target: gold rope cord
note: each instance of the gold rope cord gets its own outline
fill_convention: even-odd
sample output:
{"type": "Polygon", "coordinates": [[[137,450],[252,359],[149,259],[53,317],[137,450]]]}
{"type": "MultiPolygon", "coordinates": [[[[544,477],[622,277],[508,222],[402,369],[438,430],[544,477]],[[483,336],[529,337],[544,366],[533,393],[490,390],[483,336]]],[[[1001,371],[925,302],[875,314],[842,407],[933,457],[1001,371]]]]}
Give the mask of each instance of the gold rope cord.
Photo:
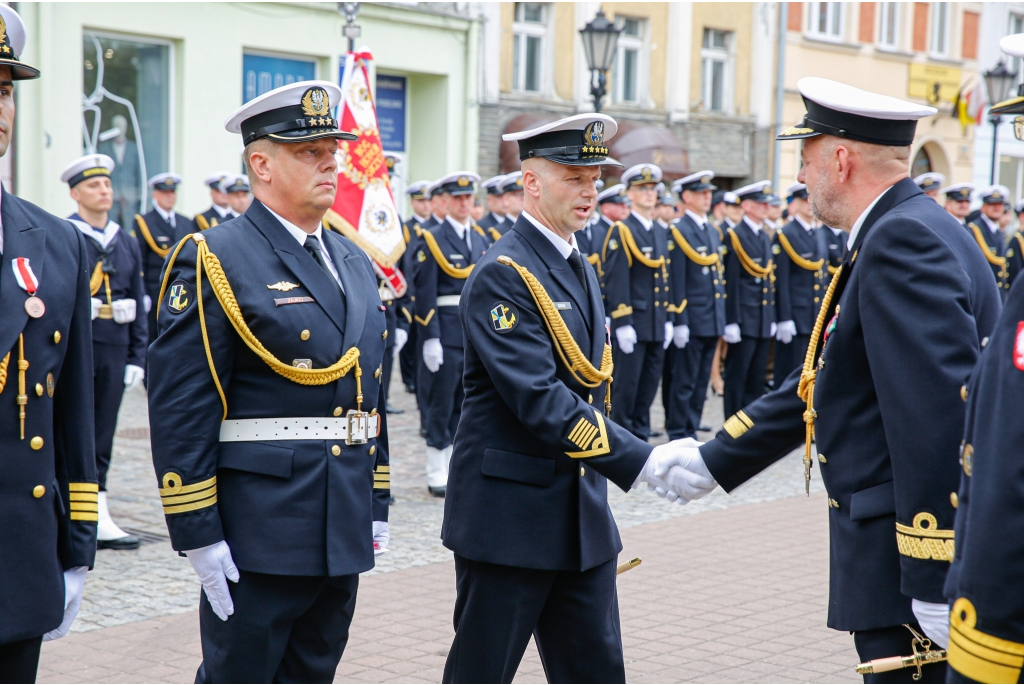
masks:
{"type": "Polygon", "coordinates": [[[717,252],[711,254],[706,256],[701,254],[691,246],[676,227],[672,225],[671,230],[673,237],[684,253],[690,260],[701,266],[711,266],[719,263],[719,256],[717,252]]]}
{"type": "Polygon", "coordinates": [[[807,260],[796,253],[787,236],[780,230],[777,234],[777,238],[790,259],[798,266],[803,269],[810,271],[819,271],[824,264],[825,260],[824,258],[814,261],[807,260]]]}
{"type": "Polygon", "coordinates": [[[502,237],[503,237],[501,233],[496,230],[495,228],[491,227],[488,231],[492,240],[496,242],[502,237]]]}
{"type": "Polygon", "coordinates": [[[595,267],[596,272],[599,278],[603,278],[604,274],[601,265],[601,260],[599,254],[594,253],[587,256],[587,260],[591,265],[595,267]]]}
{"type": "Polygon", "coordinates": [[[464,279],[468,278],[473,269],[473,264],[463,268],[454,267],[445,257],[433,234],[429,231],[423,231],[422,236],[435,260],[444,273],[453,278],[460,279],[464,279]]]}
{"type": "Polygon", "coordinates": [[[484,230],[484,229],[475,223],[473,223],[472,226],[473,230],[486,239],[488,235],[484,230]]]}
{"type": "Polygon", "coordinates": [[[838,270],[841,267],[837,267],[830,265],[828,267],[828,272],[830,275],[834,275],[838,270]]]}
{"type": "Polygon", "coordinates": [[[8,371],[8,366],[11,354],[9,351],[0,362],[0,393],[2,393],[6,383],[8,371]]]}
{"type": "Polygon", "coordinates": [[[25,359],[24,346],[24,337],[23,333],[19,335],[19,344],[18,379],[19,393],[15,401],[19,405],[20,437],[23,441],[25,437],[25,430],[26,408],[28,398],[26,387],[26,372],[29,366],[29,362],[25,359]]]}
{"type": "Polygon", "coordinates": [[[162,303],[166,288],[173,265],[179,252],[186,243],[194,234],[189,234],[180,240],[178,244],[175,248],[166,267],[163,280],[161,285],[157,307],[156,318],[159,319],[160,308],[162,303]]]}
{"type": "Polygon", "coordinates": [[[623,222],[616,222],[619,227],[620,236],[625,246],[627,246],[635,259],[645,266],[653,269],[664,268],[665,264],[665,257],[662,256],[655,260],[650,259],[644,255],[637,245],[629,228],[623,222]]]}
{"type": "Polygon", "coordinates": [[[210,225],[207,220],[206,217],[200,214],[195,217],[195,221],[200,231],[206,230],[210,228],[210,225]]]}
{"type": "Polygon", "coordinates": [[[805,453],[803,462],[805,471],[805,487],[809,496],[809,479],[812,462],[811,457],[811,445],[814,438],[814,425],[816,414],[813,406],[815,381],[816,377],[815,355],[827,314],[843,268],[840,266],[833,277],[823,299],[815,324],[810,337],[797,392],[798,396],[806,402],[806,408],[803,417],[806,426],[805,433],[805,453]]]}
{"type": "Polygon", "coordinates": [[[542,284],[526,268],[519,265],[506,255],[498,257],[499,262],[515,269],[528,288],[545,322],[560,358],[575,380],[586,388],[597,388],[604,380],[608,382],[605,399],[606,415],[611,415],[611,388],[613,365],[611,346],[605,344],[603,351],[600,369],[594,367],[572,336],[560,314],[542,284]]]}
{"type": "MultiPolygon", "coordinates": [[[[613,233],[613,229],[621,223],[617,222],[608,229],[603,245],[601,255],[601,261],[607,263],[607,249],[613,233]]],[[[632,257],[628,249],[625,252],[628,266],[632,267],[632,257]]]]}
{"type": "Polygon", "coordinates": [[[98,261],[90,277],[90,292],[94,297],[103,283],[104,275],[102,268],[102,261],[98,261]]]}
{"type": "Polygon", "coordinates": [[[161,258],[165,258],[170,251],[170,247],[164,248],[160,247],[154,240],[147,224],[142,216],[136,213],[135,219],[141,230],[144,239],[151,250],[161,258]]]}
{"type": "Polygon", "coordinates": [[[1000,257],[993,253],[989,247],[979,227],[975,223],[971,223],[970,225],[977,243],[981,249],[987,261],[991,264],[996,266],[1005,267],[1006,263],[1005,257],[1000,257]]]}
{"type": "Polygon", "coordinates": [[[734,230],[729,233],[732,245],[744,269],[752,276],[756,278],[769,278],[772,274],[772,261],[769,257],[767,266],[762,267],[752,260],[745,251],[739,238],[734,230]]]}

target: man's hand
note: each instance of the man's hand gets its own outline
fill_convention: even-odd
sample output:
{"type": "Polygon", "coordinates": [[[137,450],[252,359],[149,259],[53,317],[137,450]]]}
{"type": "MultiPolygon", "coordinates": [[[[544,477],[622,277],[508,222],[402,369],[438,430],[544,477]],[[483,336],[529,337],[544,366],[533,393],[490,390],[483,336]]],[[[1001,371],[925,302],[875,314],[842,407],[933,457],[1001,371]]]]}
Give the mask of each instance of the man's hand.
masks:
{"type": "Polygon", "coordinates": [[[789,320],[780,323],[777,328],[776,337],[777,340],[784,344],[789,344],[793,338],[797,333],[794,321],[789,320]]]}
{"type": "Polygon", "coordinates": [[[689,341],[690,333],[689,329],[687,325],[682,325],[680,326],[675,326],[673,330],[673,343],[677,348],[681,349],[685,348],[689,341]]]}
{"type": "Polygon", "coordinates": [[[229,616],[235,612],[227,580],[237,583],[239,579],[239,573],[232,559],[229,547],[224,540],[208,546],[185,552],[203,587],[214,613],[223,621],[227,621],[229,616]]]}
{"type": "Polygon", "coordinates": [[[126,324],[135,320],[136,316],[137,302],[133,299],[123,299],[112,302],[112,312],[115,323],[120,324],[126,324]]]}
{"type": "Polygon", "coordinates": [[[625,325],[615,330],[616,338],[621,351],[626,354],[631,354],[634,350],[637,339],[637,335],[635,329],[630,325],[625,325]]]}
{"type": "Polygon", "coordinates": [[[395,328],[394,355],[398,355],[408,341],[408,332],[401,328],[395,328]]]}
{"type": "Polygon", "coordinates": [[[63,620],[59,627],[47,633],[43,637],[44,642],[58,639],[64,636],[69,630],[79,611],[81,603],[88,567],[82,566],[64,570],[65,598],[65,607],[63,620]]]}
{"type": "Polygon", "coordinates": [[[425,365],[431,373],[436,373],[443,362],[443,349],[439,338],[433,338],[425,341],[423,347],[423,357],[425,365]]]}
{"type": "Polygon", "coordinates": [[[738,324],[728,324],[725,326],[723,338],[728,344],[735,344],[741,342],[741,332],[738,324]]]}
{"type": "Polygon", "coordinates": [[[144,295],[144,309],[147,314],[151,312],[152,308],[152,298],[148,295],[144,295]]]}
{"type": "Polygon", "coordinates": [[[704,464],[698,448],[702,443],[690,438],[685,438],[655,447],[633,486],[635,488],[642,482],[648,482],[648,489],[673,502],[678,500],[680,504],[687,504],[690,500],[700,498],[712,491],[718,485],[704,464]]]}
{"type": "Polygon", "coordinates": [[[100,308],[103,304],[101,300],[97,298],[93,297],[91,300],[91,317],[94,321],[98,316],[100,308]]]}
{"type": "Polygon", "coordinates": [[[373,538],[374,556],[380,556],[388,551],[390,539],[389,528],[388,522],[376,521],[372,521],[373,538]]]}
{"type": "Polygon", "coordinates": [[[948,605],[941,603],[933,603],[912,599],[912,610],[925,636],[942,649],[946,649],[949,642],[949,619],[950,609],[948,605]]]}
{"type": "Polygon", "coordinates": [[[673,325],[671,322],[665,321],[664,332],[663,349],[667,349],[672,342],[673,338],[673,325]]]}
{"type": "Polygon", "coordinates": [[[125,366],[124,384],[126,389],[130,389],[143,381],[145,374],[145,372],[143,368],[136,365],[129,364],[125,366]]]}

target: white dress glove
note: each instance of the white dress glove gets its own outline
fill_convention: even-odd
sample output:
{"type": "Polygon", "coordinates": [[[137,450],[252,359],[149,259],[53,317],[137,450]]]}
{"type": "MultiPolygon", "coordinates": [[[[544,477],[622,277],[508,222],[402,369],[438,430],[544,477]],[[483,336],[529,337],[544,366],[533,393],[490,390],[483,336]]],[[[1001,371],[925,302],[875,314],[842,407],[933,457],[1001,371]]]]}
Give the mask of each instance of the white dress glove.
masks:
{"type": "Polygon", "coordinates": [[[59,627],[47,633],[43,637],[44,642],[58,639],[65,636],[79,612],[88,568],[83,566],[69,569],[64,572],[65,594],[65,607],[63,620],[59,627]]]}
{"type": "Polygon", "coordinates": [[[129,363],[125,368],[124,384],[127,390],[137,385],[142,382],[145,376],[145,372],[143,368],[129,363]]]}
{"type": "Polygon", "coordinates": [[[770,326],[770,337],[775,337],[777,332],[778,328],[777,324],[773,321],[770,326]]]}
{"type": "Polygon", "coordinates": [[[623,353],[630,354],[634,351],[637,340],[637,335],[635,329],[630,325],[625,325],[615,330],[616,338],[619,346],[623,353]]]}
{"type": "Polygon", "coordinates": [[[91,298],[91,317],[94,321],[98,316],[100,308],[103,304],[101,300],[97,298],[91,298]]]}
{"type": "Polygon", "coordinates": [[[728,324],[725,326],[723,338],[727,343],[734,344],[741,342],[741,332],[738,324],[728,324]]]}
{"type": "Polygon", "coordinates": [[[134,299],[124,299],[112,301],[113,318],[116,324],[126,324],[135,320],[137,304],[134,299]]]}
{"type": "Polygon", "coordinates": [[[239,573],[234,563],[228,545],[224,540],[208,546],[185,552],[202,585],[214,612],[221,620],[226,621],[234,612],[233,601],[227,584],[227,580],[237,583],[239,579],[239,573]]]}
{"type": "Polygon", "coordinates": [[[147,314],[151,312],[152,308],[152,298],[148,295],[144,295],[144,309],[147,314]]]}
{"type": "Polygon", "coordinates": [[[778,324],[776,336],[777,340],[784,344],[789,344],[797,332],[794,321],[788,320],[778,324]]]}
{"type": "Polygon", "coordinates": [[[931,603],[912,599],[912,610],[920,626],[926,637],[943,649],[947,648],[949,641],[949,621],[950,609],[948,605],[941,603],[931,603]]]}
{"type": "Polygon", "coordinates": [[[671,502],[678,501],[681,505],[704,496],[716,488],[718,484],[711,475],[703,461],[698,448],[702,443],[690,438],[685,438],[655,447],[633,486],[635,488],[642,482],[648,482],[648,489],[667,499],[671,502]]]}
{"type": "Polygon", "coordinates": [[[443,348],[438,338],[433,338],[425,341],[423,347],[423,357],[425,365],[431,373],[436,373],[443,363],[443,348]]]}
{"type": "Polygon", "coordinates": [[[664,332],[663,349],[667,349],[672,342],[673,338],[673,324],[666,320],[664,328],[664,332]]]}
{"type": "Polygon", "coordinates": [[[408,332],[401,328],[395,328],[394,355],[398,355],[408,341],[408,332]]]}
{"type": "Polygon", "coordinates": [[[389,527],[388,522],[376,521],[372,521],[374,556],[379,556],[387,552],[390,540],[389,527]]]}
{"type": "Polygon", "coordinates": [[[677,348],[681,349],[685,348],[689,341],[690,333],[687,325],[682,325],[673,327],[673,343],[677,348]]]}

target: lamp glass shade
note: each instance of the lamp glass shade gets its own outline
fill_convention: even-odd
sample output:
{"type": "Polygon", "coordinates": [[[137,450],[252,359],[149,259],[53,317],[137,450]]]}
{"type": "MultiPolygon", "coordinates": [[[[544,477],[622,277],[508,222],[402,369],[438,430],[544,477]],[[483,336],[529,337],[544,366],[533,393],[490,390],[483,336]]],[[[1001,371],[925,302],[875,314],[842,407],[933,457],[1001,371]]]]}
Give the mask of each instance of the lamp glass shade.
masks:
{"type": "Polygon", "coordinates": [[[593,20],[580,31],[588,67],[590,70],[607,71],[611,67],[615,52],[618,36],[622,29],[609,22],[602,11],[599,11],[593,20]]]}
{"type": "Polygon", "coordinates": [[[1015,71],[1010,71],[1004,62],[1000,61],[993,69],[987,71],[983,74],[990,103],[994,104],[1000,102],[1005,99],[1017,75],[1015,71]]]}

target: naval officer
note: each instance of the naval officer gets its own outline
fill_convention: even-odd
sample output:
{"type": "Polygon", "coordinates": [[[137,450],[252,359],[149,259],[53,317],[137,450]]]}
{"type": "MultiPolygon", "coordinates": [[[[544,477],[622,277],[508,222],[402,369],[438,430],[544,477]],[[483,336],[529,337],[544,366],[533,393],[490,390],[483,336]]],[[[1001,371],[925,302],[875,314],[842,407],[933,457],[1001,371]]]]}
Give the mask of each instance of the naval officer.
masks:
{"type": "Polygon", "coordinates": [[[499,175],[490,178],[480,184],[486,192],[487,213],[479,220],[478,225],[488,232],[492,242],[498,240],[502,235],[496,228],[506,220],[506,200],[503,185],[506,175],[499,175]]]}
{"type": "Polygon", "coordinates": [[[465,337],[466,358],[464,419],[458,427],[442,532],[443,543],[455,553],[456,576],[455,637],[444,668],[444,682],[511,682],[532,634],[550,682],[625,682],[615,582],[616,560],[621,544],[607,501],[608,480],[625,491],[643,480],[673,493],[684,484],[663,482],[657,474],[669,471],[682,451],[677,442],[653,448],[604,416],[608,385],[613,369],[596,273],[578,251],[573,235],[584,226],[596,199],[595,183],[601,165],[609,163],[605,141],[617,131],[615,121],[603,114],[582,114],[506,137],[519,143],[526,200],[518,221],[476,266],[464,290],[459,310],[465,337]]]}
{"type": "MultiPolygon", "coordinates": [[[[812,435],[827,496],[831,538],[829,627],[852,632],[861,661],[912,654],[913,627],[940,648],[947,647],[948,610],[942,587],[953,556],[955,502],[950,497],[960,478],[959,456],[965,407],[961,390],[995,324],[1000,308],[999,295],[988,265],[963,228],[915,185],[907,173],[917,120],[937,113],[933,108],[864,91],[826,79],[804,78],[797,83],[808,111],[803,123],[780,134],[780,139],[803,139],[801,182],[806,183],[814,213],[824,223],[851,231],[848,253],[827,292],[809,346],[808,364],[785,379],[777,390],[729,417],[715,440],[699,447],[700,458],[681,468],[712,477],[729,492],[805,442],[805,478],[810,478],[812,435]]],[[[912,668],[891,674],[864,677],[872,682],[911,682],[912,668]]],[[[945,682],[943,664],[924,665],[924,682],[945,682]]],[[[700,495],[699,487],[681,496],[700,495]]]]}
{"type": "Polygon", "coordinates": [[[204,180],[204,184],[209,188],[212,204],[210,208],[195,216],[193,222],[195,231],[205,230],[233,217],[227,197],[220,189],[220,182],[232,175],[228,172],[222,171],[207,176],[204,180]]]}
{"type": "Polygon", "coordinates": [[[974,185],[970,183],[959,183],[945,188],[940,191],[945,197],[945,202],[944,206],[947,212],[956,218],[960,223],[965,225],[966,218],[970,212],[971,197],[975,189],[974,185]]]}
{"type": "Polygon", "coordinates": [[[937,202],[940,202],[941,189],[944,185],[946,180],[943,174],[936,172],[927,172],[914,177],[913,181],[922,191],[927,196],[933,199],[937,202]]]}
{"type": "Polygon", "coordinates": [[[148,342],[155,340],[157,333],[156,311],[153,305],[159,295],[160,277],[164,260],[178,240],[192,230],[192,221],[174,210],[177,199],[177,187],[183,182],[179,175],[171,173],[161,173],[151,178],[148,183],[153,196],[153,208],[144,215],[134,215],[133,233],[137,239],[142,257],[143,277],[146,292],[145,305],[148,327],[148,342]]]}
{"type": "Polygon", "coordinates": [[[229,133],[241,133],[255,200],[243,215],[181,241],[168,258],[159,313],[160,334],[151,347],[150,411],[153,460],[172,546],[187,556],[203,585],[199,611],[203,656],[196,682],[331,682],[347,641],[360,573],[369,570],[388,543],[387,510],[390,480],[380,379],[386,327],[372,266],[364,252],[338,233],[324,229],[321,220],[337,194],[337,140],[357,138],[338,129],[330,109],[342,96],[337,85],[323,81],[304,81],[275,89],[243,105],[224,122],[229,133]]]}
{"type": "Polygon", "coordinates": [[[248,178],[245,174],[233,174],[224,178],[220,184],[220,190],[225,195],[230,209],[230,213],[232,218],[239,216],[245,212],[251,202],[252,198],[250,190],[250,182],[248,178]]]}
{"type": "Polygon", "coordinates": [[[980,251],[990,265],[999,287],[1004,300],[1010,286],[1009,271],[1007,265],[1006,252],[1007,246],[999,223],[1005,212],[1005,202],[1009,195],[1008,189],[1001,185],[994,185],[978,190],[978,196],[982,203],[979,216],[974,220],[967,223],[967,228],[973,237],[980,251]]]}
{"type": "MultiPolygon", "coordinates": [[[[97,484],[93,424],[92,342],[90,331],[89,259],[81,232],[68,223],[13,195],[0,188],[0,367],[0,538],[0,607],[0,676],[5,682],[34,683],[42,641],[64,636],[78,614],[85,580],[96,554],[97,484]]],[[[8,152],[15,119],[15,81],[39,78],[39,70],[19,60],[26,46],[26,29],[18,13],[7,5],[0,5],[0,16],[6,27],[0,39],[0,157],[8,152]]]]}
{"type": "Polygon", "coordinates": [[[1017,203],[1014,209],[1018,222],[1018,229],[1010,236],[1006,250],[1008,276],[1012,289],[1012,284],[1024,269],[1024,235],[1021,234],[1024,229],[1024,198],[1017,203]]]}
{"type": "Polygon", "coordinates": [[[99,486],[97,543],[99,548],[136,549],[140,543],[138,538],[120,529],[109,516],[107,497],[107,482],[119,409],[126,389],[143,382],[149,334],[144,305],[146,293],[143,281],[143,264],[138,242],[108,217],[114,198],[109,175],[115,163],[109,156],[93,154],[76,159],[63,170],[60,179],[69,185],[71,198],[77,203],[78,211],[69,218],[85,237],[90,267],[90,288],[92,295],[92,327],[94,383],[95,447],[99,486]]]}
{"type": "Polygon", "coordinates": [[[502,183],[502,190],[506,205],[506,218],[504,223],[497,226],[497,230],[504,235],[516,222],[524,207],[524,192],[522,182],[522,171],[516,171],[506,175],[502,183]]]}
{"type": "Polygon", "coordinates": [[[413,215],[403,222],[403,237],[406,244],[406,249],[401,258],[401,268],[406,278],[407,288],[406,295],[398,301],[398,314],[408,324],[407,339],[400,347],[398,357],[402,379],[408,392],[415,393],[418,364],[416,328],[413,324],[414,288],[412,274],[415,251],[419,248],[413,244],[419,237],[423,226],[430,218],[430,198],[428,192],[431,181],[422,180],[410,184],[406,190],[413,215]]]}

